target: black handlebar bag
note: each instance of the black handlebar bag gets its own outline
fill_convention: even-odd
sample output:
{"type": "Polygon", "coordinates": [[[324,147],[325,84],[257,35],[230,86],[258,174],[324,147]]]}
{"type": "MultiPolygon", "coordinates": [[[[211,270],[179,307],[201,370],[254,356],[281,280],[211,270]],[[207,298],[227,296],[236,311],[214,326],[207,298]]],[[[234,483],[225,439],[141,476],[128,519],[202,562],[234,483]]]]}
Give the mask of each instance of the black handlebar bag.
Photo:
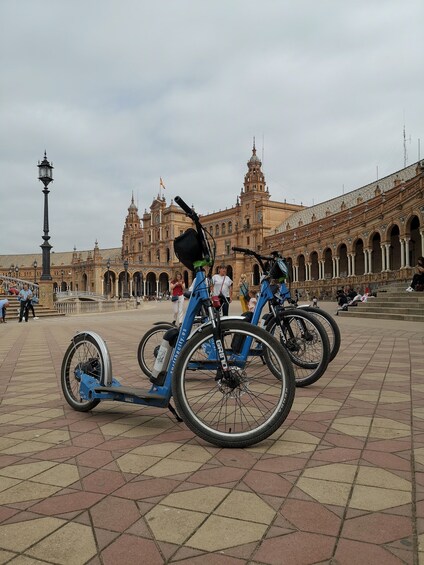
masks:
{"type": "Polygon", "coordinates": [[[202,260],[203,257],[202,252],[202,246],[200,238],[196,230],[192,228],[189,228],[174,240],[174,251],[177,257],[182,264],[192,271],[194,271],[194,262],[202,260]]]}

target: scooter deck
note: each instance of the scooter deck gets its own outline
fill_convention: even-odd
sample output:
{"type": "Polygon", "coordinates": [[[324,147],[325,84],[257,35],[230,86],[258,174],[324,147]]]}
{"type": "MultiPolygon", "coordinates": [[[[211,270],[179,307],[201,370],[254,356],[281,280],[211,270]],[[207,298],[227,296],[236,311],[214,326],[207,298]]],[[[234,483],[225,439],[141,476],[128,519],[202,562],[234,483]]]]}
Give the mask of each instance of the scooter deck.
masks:
{"type": "Polygon", "coordinates": [[[149,399],[153,400],[163,400],[163,395],[153,392],[148,389],[138,388],[139,387],[117,386],[113,386],[109,387],[99,386],[100,387],[95,387],[94,392],[97,393],[107,393],[116,395],[116,394],[128,396],[132,396],[138,398],[148,401],[149,399]]]}

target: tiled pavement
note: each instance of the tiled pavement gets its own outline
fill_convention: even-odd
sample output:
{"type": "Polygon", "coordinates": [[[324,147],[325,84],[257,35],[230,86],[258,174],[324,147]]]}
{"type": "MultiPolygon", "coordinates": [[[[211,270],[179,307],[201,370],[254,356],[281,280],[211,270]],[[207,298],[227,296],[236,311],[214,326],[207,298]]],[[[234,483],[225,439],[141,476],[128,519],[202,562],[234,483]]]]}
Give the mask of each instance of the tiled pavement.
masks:
{"type": "Polygon", "coordinates": [[[156,320],[168,318],[169,303],[121,313],[51,319],[0,325],[0,562],[21,565],[41,563],[68,564],[160,564],[164,563],[235,564],[407,564],[424,563],[424,332],[423,324],[341,318],[342,348],[322,379],[309,388],[298,389],[292,412],[280,431],[263,443],[244,450],[222,450],[201,441],[165,411],[115,403],[102,403],[90,414],[77,413],[68,407],[60,393],[59,378],[62,356],[75,330],[93,329],[106,339],[111,353],[114,375],[129,385],[142,382],[135,353],[140,335],[156,320]]]}

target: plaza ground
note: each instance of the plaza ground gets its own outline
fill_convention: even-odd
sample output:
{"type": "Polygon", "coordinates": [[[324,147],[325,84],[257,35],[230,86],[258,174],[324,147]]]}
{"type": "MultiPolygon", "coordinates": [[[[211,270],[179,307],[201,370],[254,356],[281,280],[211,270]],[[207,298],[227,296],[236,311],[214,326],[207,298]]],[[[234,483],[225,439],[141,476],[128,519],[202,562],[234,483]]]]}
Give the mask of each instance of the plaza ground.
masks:
{"type": "MultiPolygon", "coordinates": [[[[281,429],[265,442],[244,450],[219,449],[199,439],[167,411],[103,401],[92,413],[76,413],[64,402],[59,381],[62,357],[76,330],[94,330],[106,340],[111,354],[114,375],[125,383],[142,386],[147,384],[138,367],[136,353],[140,336],[157,320],[171,320],[171,303],[146,303],[141,309],[107,314],[34,320],[19,324],[13,318],[0,328],[0,564],[154,564],[171,563],[210,564],[377,564],[392,565],[424,563],[424,326],[418,323],[336,317],[343,335],[340,353],[315,385],[297,390],[293,409],[281,429]]],[[[325,304],[326,309],[335,312],[335,304],[325,304]]]]}

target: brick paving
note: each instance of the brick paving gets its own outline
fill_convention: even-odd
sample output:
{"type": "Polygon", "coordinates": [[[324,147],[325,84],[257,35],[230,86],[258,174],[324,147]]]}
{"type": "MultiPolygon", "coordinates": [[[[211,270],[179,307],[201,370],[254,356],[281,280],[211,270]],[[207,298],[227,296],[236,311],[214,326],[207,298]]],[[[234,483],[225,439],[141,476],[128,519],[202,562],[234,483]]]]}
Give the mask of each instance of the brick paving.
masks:
{"type": "Polygon", "coordinates": [[[115,377],[130,385],[146,384],[137,364],[136,353],[139,337],[155,321],[170,318],[171,305],[165,303],[119,313],[38,320],[19,325],[14,319],[0,329],[0,563],[107,564],[162,563],[219,564],[375,564],[394,565],[424,563],[424,325],[419,323],[339,318],[343,341],[339,354],[316,385],[298,390],[291,414],[281,429],[265,442],[244,450],[223,450],[198,439],[167,411],[105,401],[89,414],[75,412],[63,401],[59,381],[62,356],[76,330],[94,330],[108,342],[115,377]]]}

